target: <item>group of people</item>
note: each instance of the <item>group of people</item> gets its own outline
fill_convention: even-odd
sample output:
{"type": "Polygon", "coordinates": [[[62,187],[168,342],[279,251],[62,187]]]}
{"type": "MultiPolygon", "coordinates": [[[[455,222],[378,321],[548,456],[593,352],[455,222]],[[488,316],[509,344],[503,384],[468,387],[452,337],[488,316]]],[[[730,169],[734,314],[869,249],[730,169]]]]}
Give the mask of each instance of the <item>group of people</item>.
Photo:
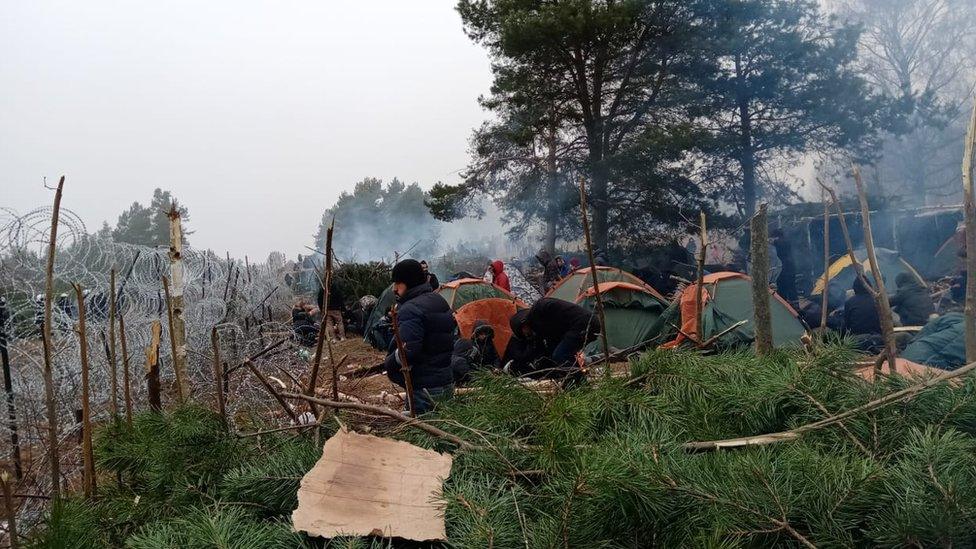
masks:
{"type": "Polygon", "coordinates": [[[452,396],[456,385],[465,381],[473,371],[480,369],[501,369],[514,375],[565,376],[579,372],[575,358],[587,343],[594,340],[601,330],[594,314],[577,305],[557,299],[544,298],[536,302],[531,308],[518,311],[510,320],[513,336],[500,360],[494,346],[494,330],[486,322],[477,322],[470,340],[459,338],[454,314],[446,300],[433,290],[428,274],[419,262],[407,258],[393,267],[392,279],[397,300],[395,311],[399,340],[391,340],[385,362],[385,369],[390,380],[401,387],[406,387],[405,366],[409,367],[415,410],[420,413],[430,410],[437,399],[452,396]]]}
{"type": "MultiPolygon", "coordinates": [[[[562,279],[580,268],[580,262],[577,258],[573,258],[567,263],[561,255],[554,255],[545,249],[541,249],[535,256],[543,270],[541,284],[539,289],[541,294],[544,295],[562,279]]],[[[597,265],[603,265],[602,254],[597,251],[594,258],[597,265]]]]}

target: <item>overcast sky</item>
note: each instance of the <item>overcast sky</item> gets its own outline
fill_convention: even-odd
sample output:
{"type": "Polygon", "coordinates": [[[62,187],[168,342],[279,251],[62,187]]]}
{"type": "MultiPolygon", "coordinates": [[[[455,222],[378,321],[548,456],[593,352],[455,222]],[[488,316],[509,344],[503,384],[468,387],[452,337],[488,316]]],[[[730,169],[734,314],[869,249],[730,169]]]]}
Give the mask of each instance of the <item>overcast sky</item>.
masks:
{"type": "Polygon", "coordinates": [[[272,249],[300,254],[314,232],[323,211],[364,176],[419,181],[426,189],[438,180],[455,182],[467,159],[468,135],[484,118],[476,97],[487,92],[491,81],[486,52],[466,39],[452,0],[251,1],[247,0],[85,1],[0,1],[0,204],[24,212],[50,203],[54,194],[42,187],[42,179],[67,175],[63,205],[79,214],[93,232],[136,200],[147,204],[156,186],[171,190],[190,210],[191,244],[263,259],[272,249]]]}

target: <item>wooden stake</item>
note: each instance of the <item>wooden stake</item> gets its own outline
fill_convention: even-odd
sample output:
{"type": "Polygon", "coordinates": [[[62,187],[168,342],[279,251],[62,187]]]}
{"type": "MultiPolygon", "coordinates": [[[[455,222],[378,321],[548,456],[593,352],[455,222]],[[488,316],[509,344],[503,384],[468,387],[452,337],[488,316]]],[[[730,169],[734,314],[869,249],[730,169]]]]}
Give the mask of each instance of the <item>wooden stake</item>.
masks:
{"type": "Polygon", "coordinates": [[[147,379],[147,384],[149,405],[151,410],[158,412],[162,410],[161,393],[161,387],[159,371],[159,349],[161,337],[161,325],[159,321],[153,321],[151,328],[151,341],[145,352],[146,358],[146,363],[145,368],[147,379]]]}
{"type": "Polygon", "coordinates": [[[133,405],[131,388],[129,354],[127,348],[127,339],[125,329],[124,315],[120,312],[118,317],[119,325],[119,333],[122,353],[123,375],[123,390],[125,406],[126,423],[131,429],[132,425],[133,405]]]}
{"type": "Polygon", "coordinates": [[[699,344],[704,340],[702,332],[703,330],[703,302],[704,284],[703,286],[704,269],[706,258],[707,237],[706,216],[703,210],[700,214],[700,246],[699,255],[697,263],[696,286],[696,332],[696,336],[699,344]]]}
{"type": "Polygon", "coordinates": [[[11,450],[11,460],[14,466],[15,478],[20,481],[23,477],[23,470],[16,409],[15,396],[12,385],[12,375],[8,351],[8,339],[6,331],[6,326],[9,315],[5,299],[0,298],[0,361],[3,373],[4,389],[7,401],[7,427],[10,432],[11,450]]]}
{"type": "MultiPolygon", "coordinates": [[[[881,328],[890,370],[893,374],[897,371],[896,364],[897,347],[895,342],[893,320],[888,295],[886,291],[883,276],[876,256],[871,225],[869,206],[858,166],[852,163],[853,175],[860,202],[865,245],[868,259],[876,285],[874,295],[880,319],[881,328]]],[[[880,363],[878,368],[880,372],[880,363]]]]}
{"type": "Polygon", "coordinates": [[[592,279],[595,299],[597,316],[600,322],[600,330],[601,342],[604,354],[604,360],[609,363],[610,359],[610,353],[608,341],[602,294],[599,289],[598,271],[593,252],[588,219],[585,181],[581,176],[579,180],[580,186],[580,203],[582,223],[592,279]]]}
{"type": "Polygon", "coordinates": [[[397,306],[395,304],[391,310],[392,326],[396,348],[396,354],[401,365],[401,371],[404,377],[406,398],[410,417],[416,417],[414,401],[413,386],[412,377],[409,363],[406,353],[406,348],[401,337],[399,327],[397,306]]]}
{"type": "MultiPolygon", "coordinates": [[[[321,319],[316,344],[316,350],[308,383],[304,394],[314,397],[324,346],[328,344],[328,352],[333,371],[333,391],[335,395],[338,391],[336,371],[331,342],[327,336],[327,310],[320,310],[321,319]]],[[[334,216],[330,226],[327,230],[325,269],[322,276],[321,282],[323,290],[324,299],[321,307],[327,308],[330,293],[332,260],[332,239],[335,221],[334,216]]],[[[317,418],[318,412],[313,402],[307,401],[312,412],[317,418]]]]}
{"type": "Polygon", "coordinates": [[[213,365],[216,396],[216,401],[218,412],[223,422],[227,425],[228,424],[226,415],[225,404],[222,379],[223,380],[222,364],[220,358],[219,335],[215,325],[211,331],[211,337],[213,360],[213,365]]]}
{"type": "Polygon", "coordinates": [[[111,398],[109,399],[110,410],[113,420],[117,420],[119,416],[118,385],[116,343],[116,335],[115,330],[117,311],[116,286],[116,271],[114,267],[110,271],[110,293],[109,316],[109,366],[111,398]]]}
{"type": "Polygon", "coordinates": [[[829,288],[827,276],[830,266],[830,215],[829,204],[826,198],[826,193],[822,192],[822,196],[824,205],[824,228],[823,232],[824,236],[824,285],[821,299],[822,303],[821,320],[821,329],[826,330],[827,324],[829,303],[828,298],[829,294],[828,289],[829,288]]]}
{"type": "Polygon", "coordinates": [[[768,249],[769,245],[767,211],[767,204],[763,203],[759,207],[758,212],[751,218],[751,227],[750,250],[752,261],[752,288],[754,312],[754,327],[756,352],[760,356],[769,354],[773,349],[772,329],[770,307],[769,268],[769,258],[768,249]]]}
{"type": "Polygon", "coordinates": [[[966,138],[964,155],[962,167],[962,178],[964,194],[964,212],[966,255],[965,262],[966,266],[965,323],[965,345],[967,361],[976,361],[976,195],[974,195],[973,170],[974,148],[976,148],[976,105],[974,105],[966,138]]]}
{"type": "Polygon", "coordinates": [[[46,272],[44,324],[42,329],[44,366],[43,375],[45,386],[45,400],[48,424],[48,447],[47,458],[49,462],[52,486],[52,498],[57,499],[60,495],[60,470],[58,440],[58,412],[53,378],[52,335],[51,326],[53,318],[52,310],[54,278],[54,268],[57,240],[58,221],[64,181],[64,175],[59,181],[55,196],[52,217],[46,272]]]}
{"type": "Polygon", "coordinates": [[[173,350],[173,364],[176,375],[177,392],[181,403],[190,397],[190,389],[187,371],[187,356],[186,333],[184,314],[184,268],[182,256],[183,236],[181,225],[181,216],[175,201],[168,212],[170,228],[170,248],[169,252],[171,281],[171,294],[167,298],[170,309],[170,334],[173,350]]]}
{"type": "Polygon", "coordinates": [[[7,532],[10,545],[10,549],[18,549],[20,543],[17,528],[16,507],[14,504],[12,491],[9,483],[10,479],[9,474],[5,470],[0,473],[0,489],[2,489],[7,520],[7,532]]]}
{"type": "Polygon", "coordinates": [[[87,499],[92,499],[96,491],[96,486],[92,438],[92,428],[90,402],[89,364],[86,325],[86,307],[82,287],[78,284],[73,284],[78,302],[78,313],[79,317],[77,327],[79,340],[82,388],[82,443],[83,465],[83,486],[84,494],[87,499]]]}

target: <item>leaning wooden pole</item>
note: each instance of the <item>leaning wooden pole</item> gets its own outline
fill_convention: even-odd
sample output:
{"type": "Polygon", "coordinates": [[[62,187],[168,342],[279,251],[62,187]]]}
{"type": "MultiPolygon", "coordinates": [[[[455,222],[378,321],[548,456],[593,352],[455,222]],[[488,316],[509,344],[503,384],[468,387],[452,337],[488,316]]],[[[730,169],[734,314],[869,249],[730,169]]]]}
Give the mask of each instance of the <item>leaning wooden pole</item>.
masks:
{"type": "Polygon", "coordinates": [[[824,208],[824,224],[823,228],[824,248],[824,284],[821,299],[821,319],[820,326],[822,330],[826,330],[827,325],[829,302],[828,281],[827,277],[830,266],[830,213],[829,204],[826,198],[826,193],[822,193],[824,208]]]}
{"type": "Polygon", "coordinates": [[[109,401],[110,409],[113,420],[117,420],[119,416],[118,385],[117,360],[117,355],[116,350],[117,342],[115,329],[117,313],[116,284],[116,269],[113,267],[110,272],[110,293],[109,316],[109,364],[110,386],[111,396],[109,401]]]}
{"type": "Polygon", "coordinates": [[[599,289],[598,267],[595,262],[589,227],[586,194],[585,180],[581,177],[579,180],[581,217],[593,285],[594,294],[596,305],[596,311],[600,324],[600,330],[601,342],[604,354],[604,359],[609,365],[610,357],[610,353],[608,341],[602,295],[599,289]]]}
{"type": "Polygon", "coordinates": [[[699,256],[697,260],[696,287],[696,298],[695,302],[696,308],[696,336],[700,345],[704,342],[702,326],[703,321],[704,277],[704,270],[706,258],[706,250],[708,245],[707,236],[706,216],[704,210],[700,214],[700,245],[699,256]]]}
{"type": "Polygon", "coordinates": [[[216,401],[218,412],[223,422],[228,425],[225,407],[225,398],[223,388],[223,371],[220,355],[220,346],[218,330],[215,325],[211,331],[212,357],[216,396],[216,401]]]}
{"type": "Polygon", "coordinates": [[[183,235],[181,224],[181,215],[176,203],[174,201],[168,214],[170,229],[170,250],[169,248],[171,293],[167,300],[171,307],[170,336],[173,341],[173,364],[175,372],[179,399],[183,402],[190,397],[190,389],[187,371],[187,354],[186,333],[184,313],[184,268],[182,255],[183,235]]]}
{"type": "Polygon", "coordinates": [[[756,353],[761,356],[769,354],[773,349],[772,326],[770,309],[769,264],[769,243],[767,213],[767,204],[763,203],[759,207],[757,212],[750,220],[751,229],[750,248],[752,263],[752,294],[754,313],[754,328],[756,353]]]}
{"type": "Polygon", "coordinates": [[[966,255],[965,261],[966,267],[965,323],[965,345],[967,362],[976,362],[976,196],[974,196],[973,171],[974,148],[976,148],[976,105],[974,105],[966,138],[964,156],[962,166],[962,177],[964,193],[964,212],[966,255]]]}
{"type": "MultiPolygon", "coordinates": [[[[323,316],[323,324],[328,311],[328,307],[331,296],[330,292],[332,283],[333,271],[333,240],[335,221],[334,216],[331,225],[327,230],[326,249],[326,268],[325,277],[326,285],[324,291],[324,305],[327,310],[322,312],[323,316]]],[[[331,369],[331,379],[333,400],[338,400],[339,396],[338,381],[339,383],[338,365],[335,359],[331,340],[327,339],[327,347],[331,369]]],[[[344,322],[340,316],[339,323],[344,322]]]]}
{"type": "Polygon", "coordinates": [[[404,378],[405,392],[408,410],[410,418],[416,417],[412,377],[410,366],[407,356],[406,349],[400,334],[397,306],[395,304],[391,310],[391,319],[396,351],[396,356],[399,360],[401,367],[401,372],[404,378]]]}
{"type": "Polygon", "coordinates": [[[78,284],[73,284],[78,303],[78,317],[77,329],[79,340],[82,390],[82,446],[83,468],[83,488],[85,499],[91,499],[95,496],[96,486],[92,438],[92,427],[91,414],[89,368],[86,322],[86,307],[82,287],[78,284]]]}
{"type": "Polygon", "coordinates": [[[2,365],[4,389],[7,402],[7,427],[10,433],[11,451],[11,461],[14,467],[15,478],[19,481],[23,478],[23,472],[15,396],[13,388],[12,377],[8,348],[7,323],[10,318],[5,298],[0,297],[0,365],[2,365]]]}
{"type": "Polygon", "coordinates": [[[42,330],[43,338],[43,350],[44,366],[43,375],[45,387],[45,399],[48,427],[48,447],[47,458],[49,462],[52,486],[52,498],[57,499],[60,495],[60,457],[58,445],[58,412],[53,377],[52,334],[51,327],[53,319],[52,308],[54,289],[54,267],[60,206],[65,178],[62,176],[57,187],[54,202],[49,240],[46,274],[44,322],[42,330]]]}
{"type": "MultiPolygon", "coordinates": [[[[321,320],[317,337],[315,353],[308,383],[305,390],[305,395],[314,396],[318,378],[324,346],[328,343],[328,350],[331,360],[332,356],[332,348],[327,336],[327,310],[320,310],[321,320]]],[[[326,268],[323,273],[321,281],[324,299],[320,306],[327,308],[329,296],[331,270],[331,243],[335,220],[334,217],[327,233],[326,268]]],[[[317,408],[314,403],[308,401],[313,415],[318,416],[317,408]]],[[[333,382],[333,390],[337,392],[337,386],[333,382]]]]}
{"type": "Polygon", "coordinates": [[[120,342],[122,354],[123,378],[123,390],[125,409],[126,424],[131,428],[133,421],[133,403],[131,391],[130,366],[127,344],[127,338],[125,330],[124,314],[120,312],[118,316],[120,342]]]}
{"type": "Polygon", "coordinates": [[[870,210],[860,172],[857,165],[852,164],[853,175],[860,203],[865,246],[868,259],[875,283],[874,295],[880,319],[881,328],[890,370],[893,374],[897,371],[896,362],[897,350],[895,341],[893,320],[891,308],[882,273],[876,255],[871,227],[870,210]]]}

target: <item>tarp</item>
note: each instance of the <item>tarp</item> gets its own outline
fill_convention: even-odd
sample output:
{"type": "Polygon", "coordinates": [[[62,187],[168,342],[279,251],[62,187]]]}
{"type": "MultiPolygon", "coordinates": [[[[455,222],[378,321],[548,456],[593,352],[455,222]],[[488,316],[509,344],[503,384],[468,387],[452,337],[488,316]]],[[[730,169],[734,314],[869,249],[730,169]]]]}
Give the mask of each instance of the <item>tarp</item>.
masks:
{"type": "MultiPolygon", "coordinates": [[[[925,282],[916,269],[902,259],[897,252],[883,248],[876,248],[876,254],[884,282],[890,294],[896,290],[895,281],[897,275],[903,272],[907,272],[913,275],[921,285],[925,286],[925,282]]],[[[832,291],[836,288],[840,293],[852,288],[856,273],[849,255],[845,254],[832,263],[826,274],[832,291]]],[[[862,249],[858,249],[853,253],[867,274],[871,271],[866,251],[862,249]]],[[[816,281],[810,295],[820,295],[824,288],[824,274],[816,281]]]]}
{"type": "Polygon", "coordinates": [[[468,303],[479,299],[496,298],[518,301],[514,295],[491,283],[479,278],[466,278],[442,284],[436,291],[447,301],[452,310],[456,311],[468,303]]]}
{"type": "MultiPolygon", "coordinates": [[[[509,278],[509,283],[512,293],[529,307],[542,297],[538,290],[525,276],[519,269],[510,264],[505,264],[505,271],[509,278]]],[[[493,281],[493,277],[490,265],[484,273],[483,279],[489,283],[493,281]]]]}
{"type": "MultiPolygon", "coordinates": [[[[604,309],[605,326],[604,327],[611,350],[623,350],[651,340],[660,334],[659,318],[668,305],[643,285],[638,285],[626,282],[608,282],[599,286],[604,309]]],[[[577,303],[591,311],[596,311],[596,292],[591,286],[584,294],[578,297],[577,303]]],[[[587,354],[602,352],[602,340],[598,339],[587,347],[587,354]]]]}
{"type": "Polygon", "coordinates": [[[455,312],[455,317],[462,337],[471,339],[476,321],[482,320],[488,323],[494,330],[494,337],[493,342],[499,357],[503,357],[512,333],[509,320],[519,309],[525,307],[508,298],[488,298],[473,301],[466,304],[455,312]]]}
{"type": "Polygon", "coordinates": [[[341,430],[326,442],[321,458],[302,479],[297,495],[299,505],[291,515],[295,530],[327,538],[342,536],[366,536],[397,537],[415,541],[446,540],[445,522],[442,505],[437,503],[442,492],[443,481],[449,476],[452,466],[452,456],[421,448],[401,441],[341,430]]]}
{"type": "Polygon", "coordinates": [[[928,322],[925,326],[913,339],[901,354],[902,357],[916,363],[944,370],[954,370],[966,364],[964,328],[965,318],[962,313],[950,312],[928,322]]]}
{"type": "MultiPolygon", "coordinates": [[[[561,280],[547,293],[545,297],[555,298],[576,303],[579,297],[592,287],[593,279],[590,267],[575,270],[561,280]]],[[[642,287],[662,301],[667,301],[658,292],[634,275],[618,268],[605,266],[597,266],[597,277],[599,282],[625,282],[642,287]]]]}
{"type": "Polygon", "coordinates": [[[375,348],[385,351],[386,349],[383,342],[379,340],[374,332],[375,327],[393,306],[396,300],[396,296],[393,289],[392,283],[380,295],[364,327],[364,340],[375,348]]]}
{"type": "MultiPolygon", "coordinates": [[[[669,326],[679,321],[681,327],[672,340],[661,347],[673,348],[685,343],[689,336],[703,343],[741,321],[747,322],[719,339],[716,346],[725,347],[751,343],[754,339],[754,316],[751,283],[751,278],[745,274],[729,272],[711,273],[703,277],[702,308],[702,326],[700,330],[697,321],[696,292],[697,284],[690,284],[682,292],[678,299],[661,317],[662,329],[667,332],[669,326]]],[[[771,292],[770,308],[773,342],[776,347],[798,344],[806,331],[795,310],[778,294],[771,292]]]]}

